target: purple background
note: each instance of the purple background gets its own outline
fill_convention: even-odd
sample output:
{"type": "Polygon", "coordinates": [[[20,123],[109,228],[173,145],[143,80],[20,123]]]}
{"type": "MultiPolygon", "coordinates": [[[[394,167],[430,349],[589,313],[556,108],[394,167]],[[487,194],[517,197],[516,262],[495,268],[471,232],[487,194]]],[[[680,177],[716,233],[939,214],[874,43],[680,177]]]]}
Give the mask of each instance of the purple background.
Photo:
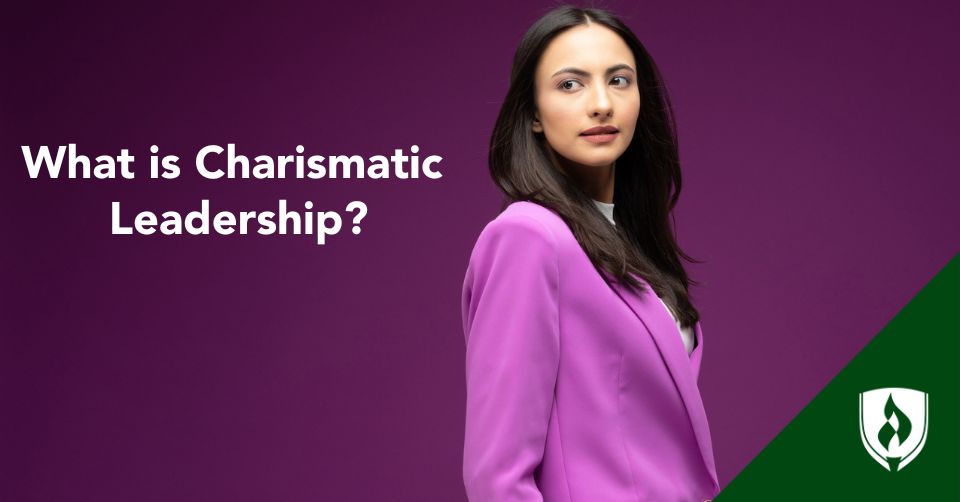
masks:
{"type": "MultiPolygon", "coordinates": [[[[460,500],[464,393],[460,289],[469,253],[482,226],[497,214],[500,199],[486,173],[486,143],[507,84],[513,50],[528,25],[554,3],[412,4],[351,2],[343,5],[24,6],[3,16],[2,180],[4,225],[0,378],[0,500],[460,500]],[[138,210],[196,210],[206,197],[214,210],[269,210],[281,199],[340,211],[353,199],[370,207],[359,236],[342,232],[320,248],[307,236],[111,236],[110,201],[119,200],[128,222],[138,210]],[[192,157],[201,145],[230,143],[249,155],[291,155],[298,143],[314,154],[378,154],[418,144],[422,155],[442,154],[442,180],[204,180],[192,169],[192,157]],[[137,180],[30,180],[18,147],[72,143],[91,156],[131,149],[137,180]],[[172,182],[147,178],[149,145],[181,157],[182,176],[172,182]]],[[[635,31],[662,68],[677,111],[685,185],[676,216],[681,245],[706,263],[690,267],[707,341],[700,387],[710,421],[722,486],[728,483],[960,248],[960,174],[954,156],[958,131],[957,3],[743,3],[607,2],[635,31]]]]}

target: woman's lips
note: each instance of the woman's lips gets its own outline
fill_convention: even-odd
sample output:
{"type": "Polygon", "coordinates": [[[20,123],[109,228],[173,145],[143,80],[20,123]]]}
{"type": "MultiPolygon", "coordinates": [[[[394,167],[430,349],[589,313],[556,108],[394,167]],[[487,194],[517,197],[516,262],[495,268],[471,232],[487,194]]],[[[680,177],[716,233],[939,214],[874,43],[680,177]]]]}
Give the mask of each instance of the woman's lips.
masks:
{"type": "Polygon", "coordinates": [[[611,132],[613,133],[593,134],[581,134],[581,137],[590,142],[596,144],[601,144],[608,143],[617,138],[618,132],[611,132]]]}

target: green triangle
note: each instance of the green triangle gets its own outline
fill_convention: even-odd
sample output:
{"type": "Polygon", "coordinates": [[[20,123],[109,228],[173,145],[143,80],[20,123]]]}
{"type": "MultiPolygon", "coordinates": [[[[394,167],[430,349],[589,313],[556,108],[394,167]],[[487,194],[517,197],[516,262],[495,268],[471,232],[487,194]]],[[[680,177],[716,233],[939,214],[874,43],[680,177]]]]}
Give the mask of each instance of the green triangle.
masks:
{"type": "MultiPolygon", "coordinates": [[[[719,502],[785,500],[897,500],[960,500],[960,445],[958,433],[958,361],[960,357],[960,257],[958,253],[893,319],[766,447],[715,499],[719,502]],[[926,439],[916,455],[900,470],[888,470],[870,454],[861,437],[860,393],[879,388],[909,388],[927,393],[926,439]]],[[[892,420],[892,426],[901,433],[906,444],[923,434],[923,413],[914,413],[911,420],[892,420]]],[[[888,427],[885,433],[872,435],[889,441],[891,431],[888,427]]],[[[892,416],[888,407],[883,413],[892,416]]]]}

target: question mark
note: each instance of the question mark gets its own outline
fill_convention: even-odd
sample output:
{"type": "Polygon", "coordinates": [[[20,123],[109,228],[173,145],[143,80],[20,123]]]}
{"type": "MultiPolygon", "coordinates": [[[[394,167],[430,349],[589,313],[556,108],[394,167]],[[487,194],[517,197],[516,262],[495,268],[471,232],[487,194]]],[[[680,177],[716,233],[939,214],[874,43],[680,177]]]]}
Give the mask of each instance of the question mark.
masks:
{"type": "Polygon", "coordinates": [[[361,232],[361,228],[359,226],[360,221],[367,215],[367,205],[361,201],[353,201],[347,205],[346,212],[352,212],[358,209],[358,213],[353,218],[353,223],[354,225],[352,230],[353,234],[357,235],[361,232]]]}

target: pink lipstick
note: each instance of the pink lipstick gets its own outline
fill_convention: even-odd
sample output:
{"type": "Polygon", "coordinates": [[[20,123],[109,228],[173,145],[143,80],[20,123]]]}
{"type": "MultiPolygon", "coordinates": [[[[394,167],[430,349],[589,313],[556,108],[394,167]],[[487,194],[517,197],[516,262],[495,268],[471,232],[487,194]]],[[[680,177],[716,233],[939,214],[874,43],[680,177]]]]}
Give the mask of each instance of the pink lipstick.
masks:
{"type": "Polygon", "coordinates": [[[619,130],[613,126],[605,125],[607,126],[596,126],[581,132],[580,136],[591,143],[600,144],[611,142],[615,139],[619,133],[619,130]]]}

